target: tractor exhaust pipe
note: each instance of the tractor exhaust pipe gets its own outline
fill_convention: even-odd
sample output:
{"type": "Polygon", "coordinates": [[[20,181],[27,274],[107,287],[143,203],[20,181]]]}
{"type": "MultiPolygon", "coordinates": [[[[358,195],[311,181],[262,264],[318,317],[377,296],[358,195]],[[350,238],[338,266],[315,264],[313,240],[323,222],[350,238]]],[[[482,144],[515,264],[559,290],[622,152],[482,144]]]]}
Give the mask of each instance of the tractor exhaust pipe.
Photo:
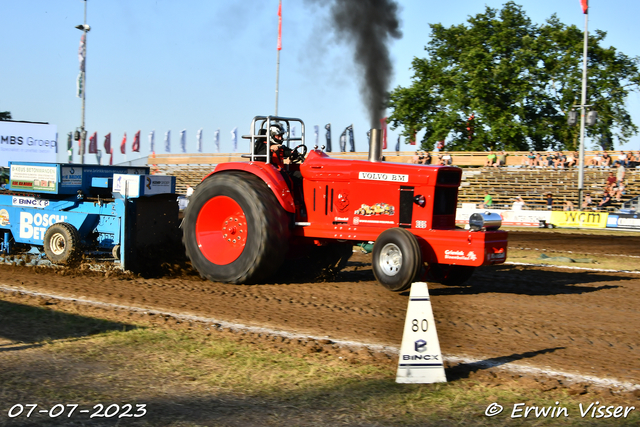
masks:
{"type": "Polygon", "coordinates": [[[382,129],[371,129],[370,132],[369,156],[368,159],[371,162],[382,162],[382,129]]]}

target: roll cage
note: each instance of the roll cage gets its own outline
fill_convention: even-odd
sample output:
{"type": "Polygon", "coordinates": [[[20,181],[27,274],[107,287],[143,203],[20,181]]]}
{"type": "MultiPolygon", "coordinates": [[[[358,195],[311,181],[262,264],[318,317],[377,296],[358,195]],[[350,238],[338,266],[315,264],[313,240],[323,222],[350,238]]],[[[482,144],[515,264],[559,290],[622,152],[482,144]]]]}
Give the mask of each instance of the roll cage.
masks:
{"type": "Polygon", "coordinates": [[[280,123],[284,125],[285,129],[285,134],[283,138],[283,144],[290,148],[290,141],[300,141],[301,143],[295,145],[305,145],[305,127],[304,123],[301,119],[278,116],[255,116],[252,121],[251,126],[251,134],[242,136],[243,139],[250,139],[250,154],[240,156],[244,158],[249,158],[252,162],[257,160],[264,161],[268,164],[272,162],[270,152],[267,148],[266,154],[255,154],[256,141],[261,138],[269,139],[268,130],[272,123],[280,123]],[[301,137],[291,137],[292,123],[300,123],[301,137]],[[262,129],[266,131],[266,134],[259,134],[262,129]]]}

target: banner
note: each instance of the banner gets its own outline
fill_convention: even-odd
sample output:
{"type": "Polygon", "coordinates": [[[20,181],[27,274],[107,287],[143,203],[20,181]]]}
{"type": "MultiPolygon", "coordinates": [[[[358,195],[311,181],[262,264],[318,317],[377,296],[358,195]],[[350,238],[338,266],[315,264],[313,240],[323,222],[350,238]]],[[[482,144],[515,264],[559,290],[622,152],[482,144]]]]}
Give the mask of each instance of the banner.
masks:
{"type": "Polygon", "coordinates": [[[581,211],[553,211],[549,222],[554,225],[560,227],[576,227],[599,228],[606,228],[607,225],[608,213],[604,212],[597,212],[589,211],[585,212],[581,211]]]}
{"type": "Polygon", "coordinates": [[[282,46],[281,40],[282,38],[282,4],[281,0],[280,0],[279,4],[278,15],[278,32],[277,51],[281,50],[282,46]]]}
{"type": "Polygon", "coordinates": [[[95,133],[89,138],[89,142],[88,153],[92,154],[96,154],[98,152],[97,143],[97,132],[93,132],[95,133]]]}
{"type": "Polygon", "coordinates": [[[111,134],[109,133],[105,136],[104,145],[105,153],[108,154],[112,154],[111,141],[111,134]]]}
{"type": "Polygon", "coordinates": [[[581,0],[581,4],[584,15],[588,13],[588,0],[581,0]]]}
{"type": "Polygon", "coordinates": [[[168,130],[165,135],[165,150],[166,152],[170,152],[170,130],[168,130]]]}
{"type": "Polygon", "coordinates": [[[73,139],[72,132],[69,132],[68,135],[67,148],[68,158],[68,162],[71,163],[72,163],[73,157],[73,139]]]}
{"type": "Polygon", "coordinates": [[[325,125],[326,133],[326,150],[327,152],[331,152],[332,151],[331,142],[331,124],[329,123],[325,125]]]}
{"type": "Polygon", "coordinates": [[[315,146],[319,146],[319,127],[318,125],[314,125],[314,130],[315,142],[315,146]]]}
{"type": "Polygon", "coordinates": [[[0,166],[8,166],[8,161],[26,161],[52,163],[57,163],[57,125],[25,123],[5,120],[0,121],[0,166]]]}
{"type": "Polygon", "coordinates": [[[217,129],[214,134],[214,143],[216,148],[216,152],[219,153],[220,153],[220,129],[217,129]]]}
{"type": "Polygon", "coordinates": [[[237,152],[237,127],[234,127],[232,131],[231,132],[232,140],[233,152],[237,152]]]}
{"type": "Polygon", "coordinates": [[[186,129],[185,129],[180,132],[180,140],[182,152],[185,153],[187,152],[186,147],[186,129]]]}
{"type": "Polygon", "coordinates": [[[197,133],[197,148],[198,152],[202,153],[202,148],[203,150],[202,143],[202,133],[203,129],[201,128],[200,128],[197,133]]]}
{"type": "Polygon", "coordinates": [[[83,96],[84,88],[85,67],[86,61],[86,33],[83,33],[81,37],[78,53],[79,61],[79,74],[77,80],[77,97],[80,98],[83,96]]]}
{"type": "Polygon", "coordinates": [[[400,151],[400,141],[401,137],[399,134],[398,137],[397,142],[395,147],[395,151],[398,152],[400,151]]]}
{"type": "Polygon", "coordinates": [[[136,133],[134,136],[134,140],[132,144],[132,152],[139,152],[140,150],[140,130],[136,132],[136,133]]]}
{"type": "Polygon", "coordinates": [[[382,149],[387,149],[387,117],[383,117],[385,118],[380,119],[382,134],[383,136],[382,149]]]}
{"type": "Polygon", "coordinates": [[[125,131],[123,139],[121,143],[121,152],[122,154],[126,154],[126,142],[127,138],[126,133],[125,131]]]}
{"type": "Polygon", "coordinates": [[[640,230],[640,219],[638,214],[608,214],[607,224],[607,228],[631,229],[632,230],[640,230]]]}
{"type": "Polygon", "coordinates": [[[149,134],[148,136],[150,149],[150,152],[153,153],[155,152],[154,142],[155,132],[153,129],[149,134]]]}

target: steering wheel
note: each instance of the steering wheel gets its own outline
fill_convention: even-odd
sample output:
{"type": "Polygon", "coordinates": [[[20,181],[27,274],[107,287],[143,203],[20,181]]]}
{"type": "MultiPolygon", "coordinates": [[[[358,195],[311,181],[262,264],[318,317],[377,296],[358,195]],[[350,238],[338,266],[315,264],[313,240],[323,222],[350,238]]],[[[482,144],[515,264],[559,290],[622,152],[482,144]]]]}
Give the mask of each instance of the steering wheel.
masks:
{"type": "Polygon", "coordinates": [[[297,146],[292,150],[292,152],[290,158],[292,163],[302,163],[304,160],[307,153],[307,146],[302,144],[297,146]]]}

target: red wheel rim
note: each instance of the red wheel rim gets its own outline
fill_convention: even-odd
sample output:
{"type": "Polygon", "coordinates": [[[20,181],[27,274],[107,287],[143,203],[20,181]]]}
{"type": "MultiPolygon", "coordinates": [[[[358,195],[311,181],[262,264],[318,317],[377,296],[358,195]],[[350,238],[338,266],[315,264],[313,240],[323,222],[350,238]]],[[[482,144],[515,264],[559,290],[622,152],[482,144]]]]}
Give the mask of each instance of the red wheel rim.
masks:
{"type": "Polygon", "coordinates": [[[217,196],[206,202],[199,212],[196,222],[195,233],[196,239],[199,249],[206,259],[215,264],[220,265],[230,264],[238,258],[244,250],[248,234],[246,217],[240,205],[230,197],[224,196],[217,196]]]}

